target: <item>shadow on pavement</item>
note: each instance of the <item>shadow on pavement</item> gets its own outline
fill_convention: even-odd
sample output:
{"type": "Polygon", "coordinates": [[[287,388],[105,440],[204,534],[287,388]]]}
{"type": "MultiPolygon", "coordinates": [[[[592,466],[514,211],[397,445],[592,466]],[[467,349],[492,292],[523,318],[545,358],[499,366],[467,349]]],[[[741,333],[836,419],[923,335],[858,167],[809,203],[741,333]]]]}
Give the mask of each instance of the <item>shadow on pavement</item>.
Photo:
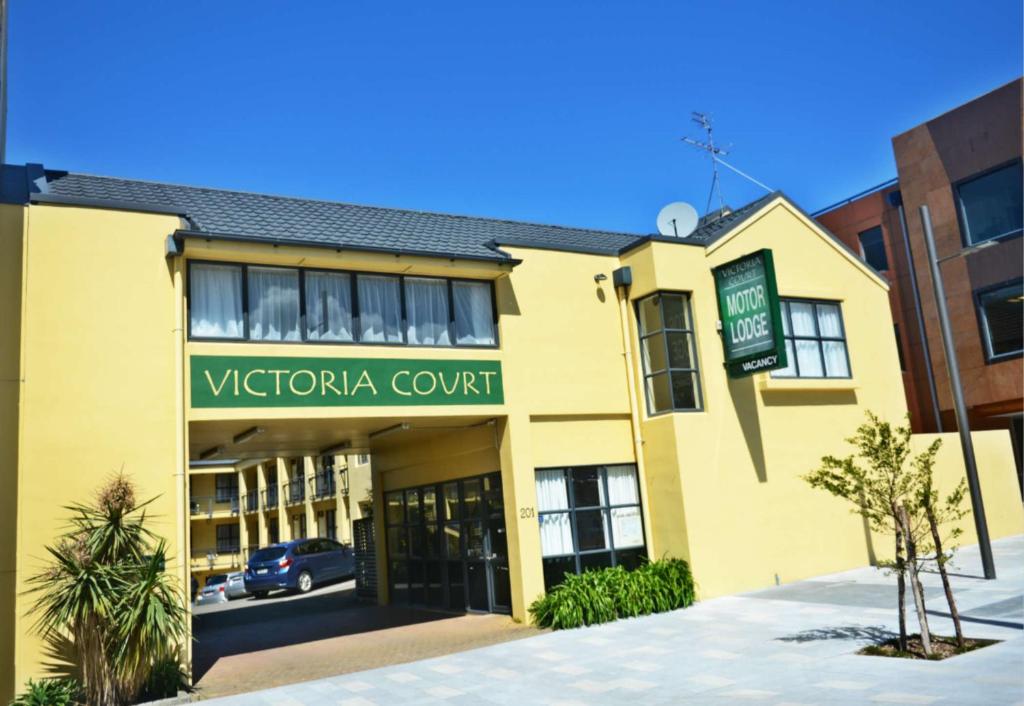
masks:
{"type": "Polygon", "coordinates": [[[321,594],[314,592],[300,599],[275,601],[273,596],[257,601],[253,600],[243,608],[193,615],[193,679],[195,684],[222,657],[314,641],[451,618],[453,614],[423,609],[395,606],[384,607],[358,601],[352,589],[321,594]]]}
{"type": "Polygon", "coordinates": [[[883,642],[898,636],[894,632],[879,626],[842,626],[844,627],[826,628],[808,630],[792,635],[775,638],[780,641],[800,643],[827,640],[869,640],[873,642],[883,642]]]}

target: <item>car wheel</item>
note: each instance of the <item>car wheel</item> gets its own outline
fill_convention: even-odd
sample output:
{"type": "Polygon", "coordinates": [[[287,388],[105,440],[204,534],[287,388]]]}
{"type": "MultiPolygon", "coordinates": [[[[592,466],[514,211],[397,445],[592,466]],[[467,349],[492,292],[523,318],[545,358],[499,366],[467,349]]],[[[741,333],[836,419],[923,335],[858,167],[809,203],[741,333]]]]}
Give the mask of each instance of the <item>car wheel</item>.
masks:
{"type": "Polygon", "coordinates": [[[256,600],[266,598],[267,594],[268,596],[268,591],[254,591],[253,594],[256,600]]]}
{"type": "Polygon", "coordinates": [[[313,582],[312,575],[307,571],[302,571],[299,575],[297,581],[297,588],[298,592],[304,594],[309,592],[313,586],[313,582]]]}

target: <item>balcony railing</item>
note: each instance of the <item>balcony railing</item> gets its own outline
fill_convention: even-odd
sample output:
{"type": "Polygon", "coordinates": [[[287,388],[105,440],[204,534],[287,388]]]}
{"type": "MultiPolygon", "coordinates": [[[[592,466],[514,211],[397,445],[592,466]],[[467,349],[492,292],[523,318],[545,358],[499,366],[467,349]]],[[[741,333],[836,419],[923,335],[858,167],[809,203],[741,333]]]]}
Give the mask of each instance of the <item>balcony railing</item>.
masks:
{"type": "Polygon", "coordinates": [[[259,508],[259,495],[258,491],[251,491],[242,496],[242,506],[245,513],[255,513],[259,508]]]}
{"type": "Polygon", "coordinates": [[[278,506],[278,488],[275,481],[275,483],[267,486],[267,487],[263,492],[263,510],[275,510],[278,506]]]}
{"type": "Polygon", "coordinates": [[[291,481],[283,486],[285,491],[285,498],[286,504],[297,504],[305,501],[305,483],[304,479],[300,479],[291,481]]]}
{"type": "Polygon", "coordinates": [[[332,472],[322,472],[317,474],[309,480],[313,499],[320,499],[333,497],[336,492],[336,486],[335,477],[332,472]]]}
{"type": "Polygon", "coordinates": [[[194,564],[205,564],[210,567],[232,567],[241,565],[241,555],[240,548],[236,545],[229,545],[223,544],[218,547],[207,547],[199,548],[193,547],[191,553],[191,558],[194,564]]]}
{"type": "Polygon", "coordinates": [[[236,496],[190,496],[190,514],[193,516],[205,515],[211,517],[218,512],[229,512],[236,515],[239,511],[239,498],[236,496]]]}

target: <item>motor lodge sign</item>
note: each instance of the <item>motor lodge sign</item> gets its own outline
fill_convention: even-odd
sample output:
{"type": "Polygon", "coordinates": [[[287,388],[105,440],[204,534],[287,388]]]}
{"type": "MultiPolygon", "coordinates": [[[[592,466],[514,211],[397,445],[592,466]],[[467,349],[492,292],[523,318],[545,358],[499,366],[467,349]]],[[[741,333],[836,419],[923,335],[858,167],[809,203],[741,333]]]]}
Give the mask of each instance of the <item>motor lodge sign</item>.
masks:
{"type": "Polygon", "coordinates": [[[390,359],[227,356],[196,355],[190,358],[191,404],[193,408],[345,406],[472,405],[503,404],[503,393],[500,362],[494,361],[417,360],[390,359]]]}
{"type": "Polygon", "coordinates": [[[787,363],[776,282],[771,250],[762,249],[713,269],[719,312],[726,367],[731,377],[739,377],[763,371],[786,367],[787,363]]]}

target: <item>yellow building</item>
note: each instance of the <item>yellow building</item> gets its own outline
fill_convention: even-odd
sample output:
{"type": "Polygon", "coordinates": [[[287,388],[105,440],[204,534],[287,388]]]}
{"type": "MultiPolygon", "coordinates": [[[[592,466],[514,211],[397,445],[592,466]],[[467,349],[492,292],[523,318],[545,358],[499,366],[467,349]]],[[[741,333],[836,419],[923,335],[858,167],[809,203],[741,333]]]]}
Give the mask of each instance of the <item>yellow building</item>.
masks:
{"type": "MultiPolygon", "coordinates": [[[[690,560],[703,599],[861,565],[888,551],[843,504],[800,480],[827,453],[845,453],[844,440],[870,410],[897,422],[906,412],[885,281],[779,193],[700,225],[686,239],[643,236],[231,192],[58,172],[29,165],[4,168],[0,217],[0,364],[0,568],[0,698],[45,669],[46,649],[32,632],[24,581],[44,564],[44,549],[64,523],[63,505],[88,497],[106,476],[124,469],[154,501],[154,528],[168,539],[174,559],[168,566],[187,586],[189,575],[241,565],[216,551],[219,536],[240,549],[278,538],[320,530],[320,511],[342,510],[341,492],[317,496],[316,478],[335,457],[371,454],[378,599],[466,610],[503,611],[528,620],[527,605],[565,573],[668,555],[690,560]],[[733,376],[726,371],[723,344],[764,333],[764,321],[745,331],[720,315],[713,269],[743,273],[736,260],[769,249],[783,305],[771,312],[771,336],[789,352],[787,369],[733,376]],[[240,508],[215,502],[220,487],[237,487],[240,508]],[[288,503],[283,490],[298,479],[305,485],[302,503],[288,503]]],[[[1009,438],[1003,431],[975,434],[991,533],[996,538],[1024,530],[1009,438]]],[[[939,460],[943,485],[963,475],[957,442],[950,435],[939,460]]]]}

